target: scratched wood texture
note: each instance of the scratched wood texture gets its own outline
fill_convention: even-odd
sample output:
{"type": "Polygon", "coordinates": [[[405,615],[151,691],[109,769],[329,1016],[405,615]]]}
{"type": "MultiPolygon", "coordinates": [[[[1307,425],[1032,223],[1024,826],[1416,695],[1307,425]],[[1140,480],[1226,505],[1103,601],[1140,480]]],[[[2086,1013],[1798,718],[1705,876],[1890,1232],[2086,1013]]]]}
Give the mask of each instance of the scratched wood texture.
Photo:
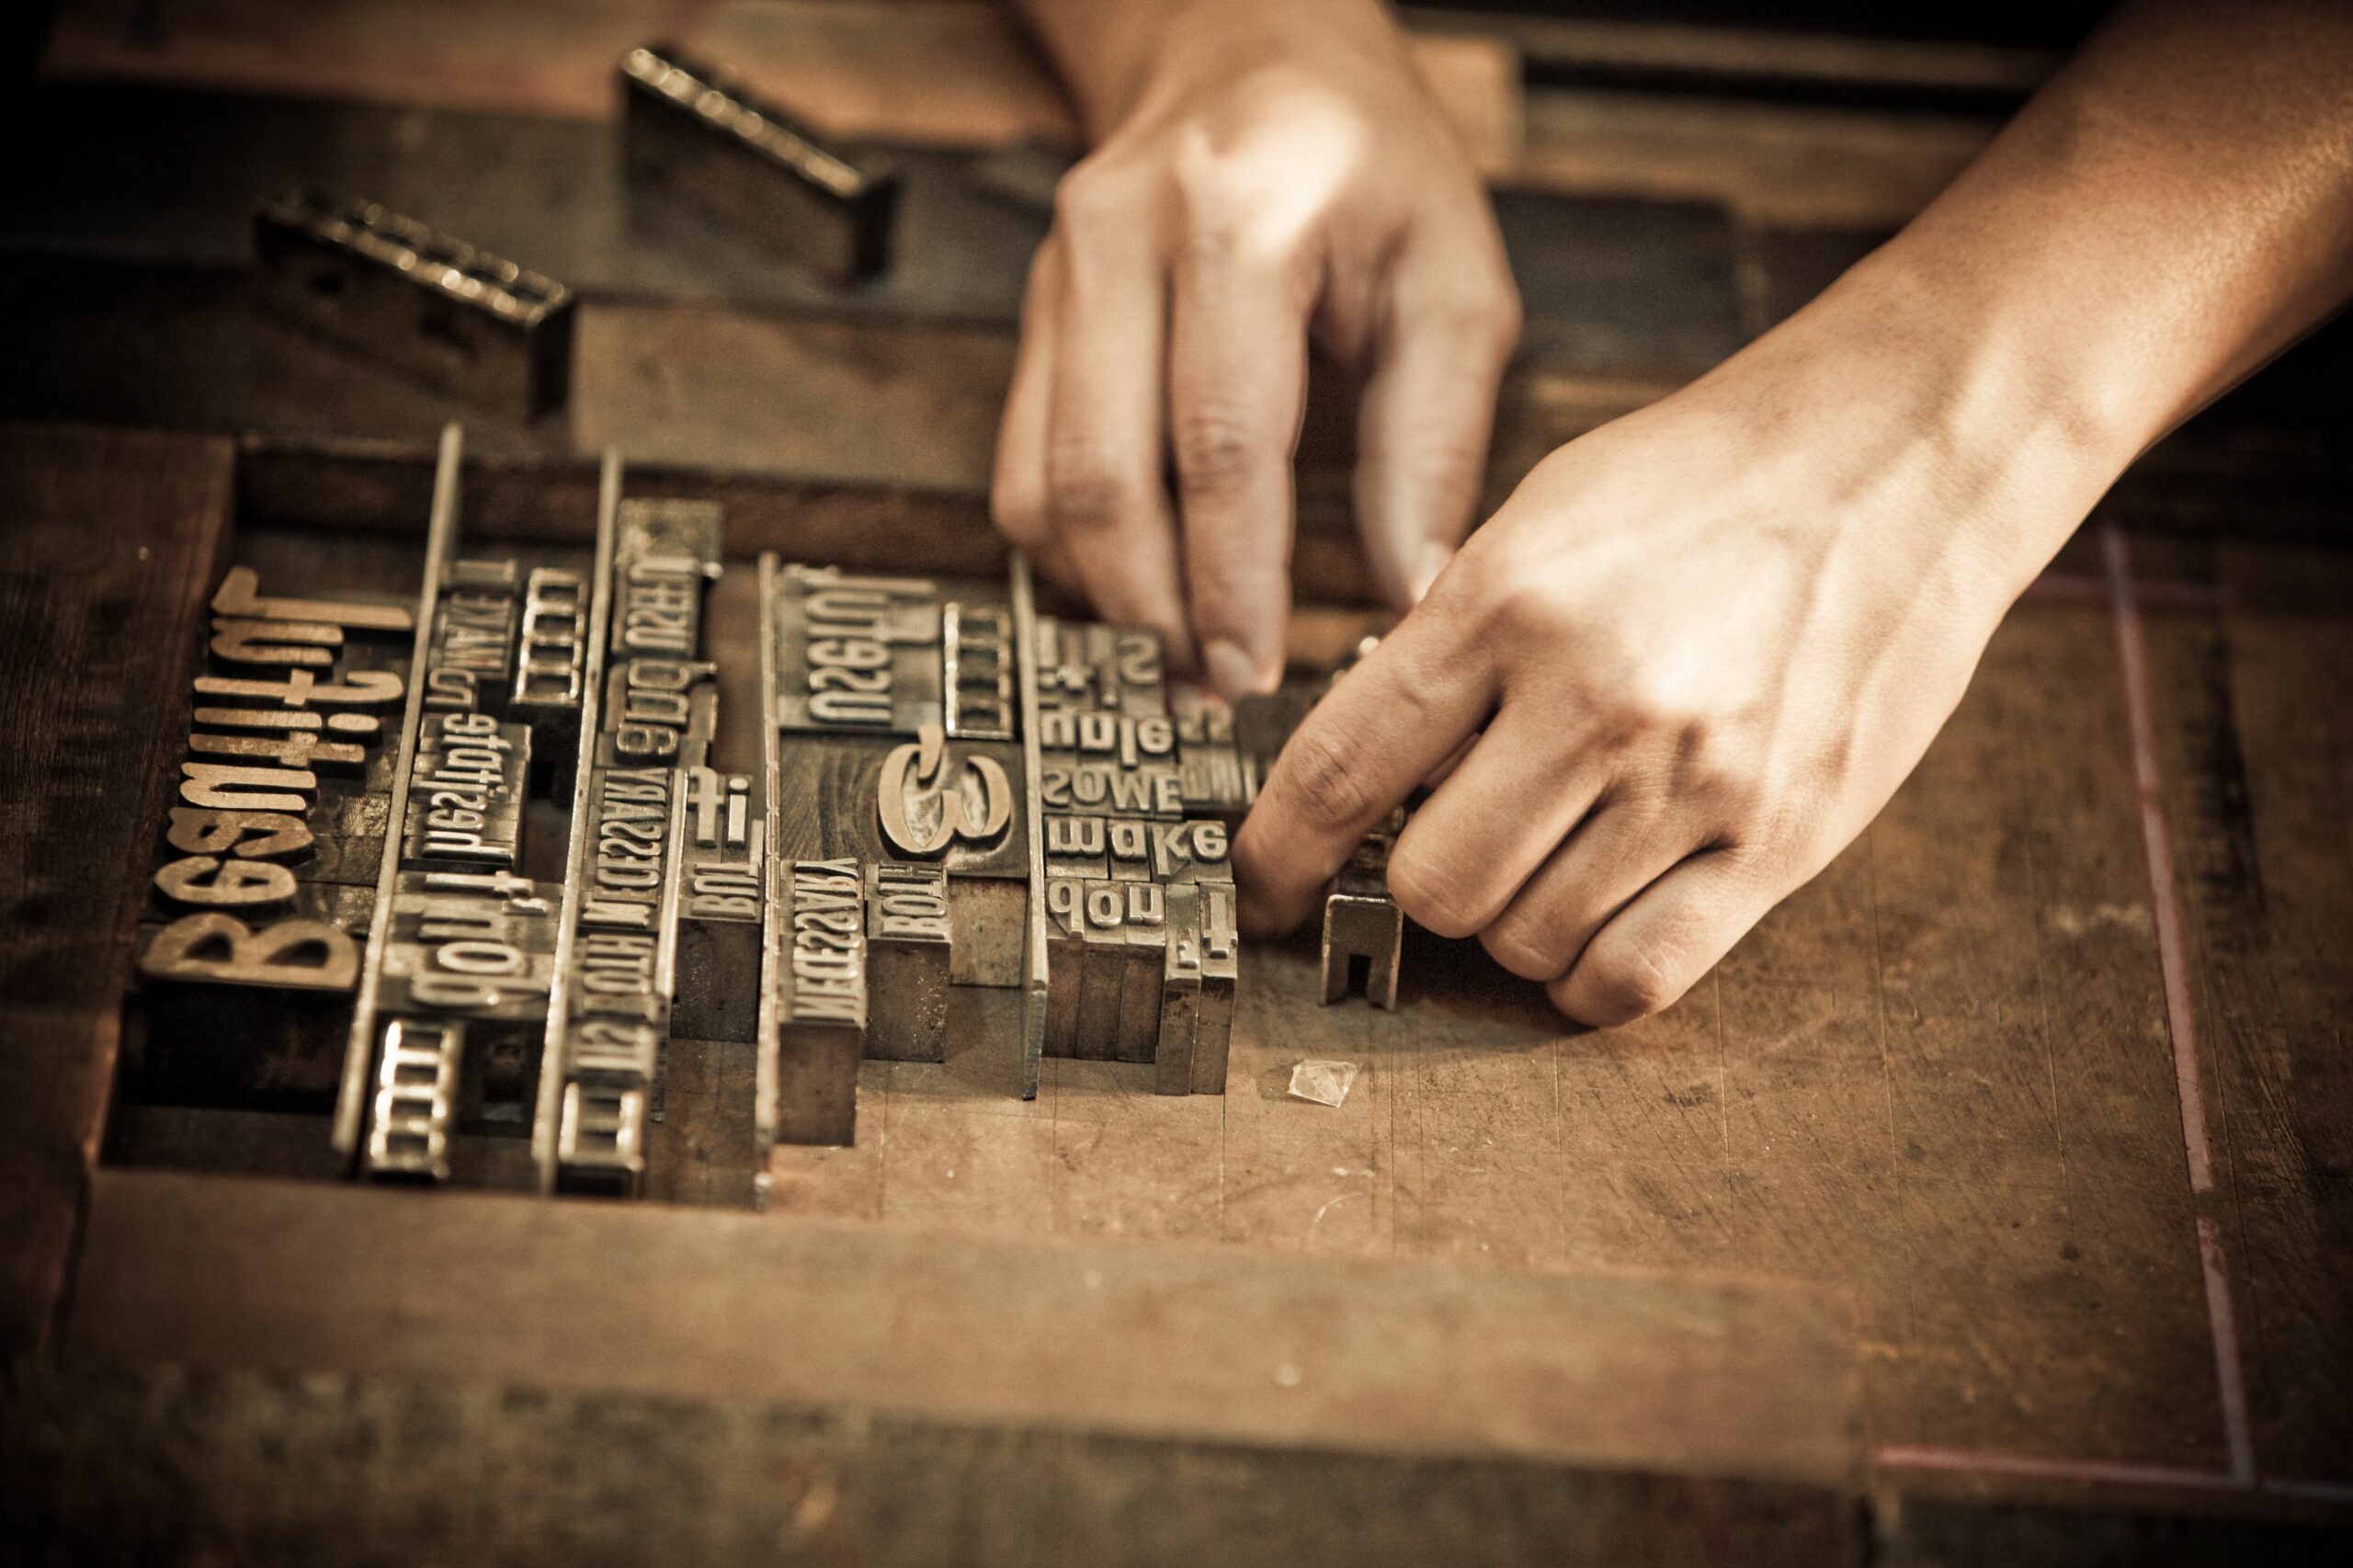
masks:
{"type": "MultiPolygon", "coordinates": [[[[2216,1476],[2232,1461],[2183,1135],[2111,610],[2097,604],[2029,599],[1999,632],[1972,693],[1917,774],[1860,842],[1773,915],[1680,1006],[1632,1028],[1577,1034],[1476,954],[1431,941],[1411,948],[1400,1013],[1313,1007],[1313,955],[1300,945],[1249,953],[1225,1099],[1161,1100],[1142,1068],[1051,1062],[1036,1103],[1009,1098],[1010,1055],[974,1030],[946,1064],[869,1063],[858,1146],[777,1155],[779,1210],[1015,1232],[1181,1237],[1297,1251],[1554,1268],[1630,1266],[1768,1271],[1842,1284],[1858,1301],[1876,1439],[1889,1449],[2141,1465],[2216,1476]],[[1328,1055],[1365,1069],[1338,1110],[1288,1097],[1290,1068],[1328,1055]]],[[[2344,1480],[2341,1326],[2353,1310],[2343,1261],[2342,1119],[2348,1094],[2334,1058],[2341,957],[2343,788],[2335,779],[2278,811],[2314,921],[2293,930],[2309,1010],[2298,1010],[2297,1096],[2244,1133],[2263,1140],[2261,1199],[2241,1199],[2245,1241],[2227,1248],[2262,1334],[2243,1343],[2255,1366],[2294,1346],[2265,1393],[2267,1472],[2344,1480]],[[2335,835],[2305,860],[2290,812],[2302,808],[2335,835]]],[[[2340,659],[2350,629],[2341,617],[2326,628],[2340,659]]]]}
{"type": "MultiPolygon", "coordinates": [[[[1638,1265],[1674,1278],[1813,1279],[1851,1296],[1880,1486],[1907,1473],[1906,1449],[1960,1455],[1978,1501],[2075,1495],[2086,1460],[2115,1464],[2147,1508],[2208,1504],[2229,1455],[2193,1230],[2205,1208],[2188,1193],[2145,877],[2116,613],[2058,578],[2012,618],[1956,724],[1866,842],[1769,922],[1682,1007],[1612,1036],[1566,1033],[1540,999],[1457,944],[1416,943],[1400,1015],[1312,1007],[1310,956],[1296,946],[1255,954],[1227,1096],[1168,1100],[1118,1064],[1054,1062],[1039,1102],[1015,1100],[1004,996],[971,996],[947,1063],[870,1065],[858,1146],[780,1155],[772,1223],[788,1248],[797,1216],[846,1218],[1029,1245],[1054,1237],[1101,1266],[1160,1268],[1155,1243],[1226,1244],[1245,1274],[1252,1256],[1422,1260],[1507,1282],[1638,1265]],[[1281,1093],[1289,1064],[1306,1054],[1345,1055],[1367,1069],[1346,1107],[1313,1108],[1281,1093]],[[2059,1465],[2056,1476],[2004,1475],[2020,1456],[2059,1465]]],[[[410,1204],[404,1232],[349,1221],[336,1187],[281,1213],[233,1182],[116,1180],[81,1291],[85,1360],[326,1363],[377,1377],[472,1355],[511,1373],[563,1341],[466,1334],[480,1292],[455,1291],[443,1332],[352,1319],[305,1284],[332,1248],[300,1230],[319,1223],[351,1253],[330,1271],[356,1303],[374,1299],[363,1273],[443,1231],[410,1204]],[[250,1314],[271,1301],[299,1315],[271,1329],[250,1314]],[[247,1265],[222,1271],[206,1226],[247,1265]]],[[[2312,1256],[2344,1224],[2326,1105],[2334,1036],[2275,1011],[2268,1059],[2215,1058],[2219,1074],[2300,1073],[2311,1114],[2227,1123],[2241,1187],[2221,1257],[2261,1335],[2244,1339],[2264,1472],[2280,1486],[2326,1482],[2336,1455],[2342,1275],[2312,1256]]],[[[2282,693],[2327,689],[2347,641],[2334,558],[2231,551],[2232,600],[2196,574],[2147,584],[2151,598],[2261,654],[2233,677],[2268,729],[2232,721],[2250,781],[2221,790],[2341,817],[2341,785],[2314,797],[2300,767],[2313,739],[2282,693]]],[[[2275,912],[2264,932],[2304,990],[2331,981],[2325,935],[2275,912]]],[[[309,546],[347,571],[401,552],[382,529],[309,546]]],[[[201,1470],[272,1530],[295,1528],[276,1493],[201,1470]]],[[[539,1321],[518,1291],[561,1291],[561,1273],[524,1260],[494,1296],[539,1321]]],[[[261,1408],[292,1431],[368,1430],[406,1408],[384,1392],[354,1429],[261,1408]]],[[[1755,1537],[1786,1549],[1810,1539],[1774,1504],[1755,1537]]],[[[601,1232],[585,1210],[585,1254],[643,1251],[601,1232]]],[[[1717,1396],[1780,1407],[1748,1372],[1717,1396]]],[[[1347,1275],[1306,1273],[1285,1289],[1338,1290],[1347,1275]]],[[[495,1278],[454,1261],[426,1275],[495,1278]]],[[[108,444],[84,466],[126,468],[108,444]]]]}
{"type": "Polygon", "coordinates": [[[0,1361],[43,1350],[67,1275],[88,1163],[95,1157],[116,1049],[116,980],[127,969],[137,904],[124,893],[144,883],[147,824],[158,820],[175,736],[167,715],[176,710],[229,510],[233,449],[222,439],[0,428],[0,485],[7,548],[0,577],[0,1361]]]}
{"type": "MultiPolygon", "coordinates": [[[[2353,892],[2353,586],[2342,328],[2151,454],[2102,512],[2131,531],[2120,563],[2097,524],[2008,620],[1948,733],[1870,832],[1665,1016],[1625,1031],[1577,1034],[1472,950],[1415,939],[1399,1015],[1312,1007],[1313,954],[1299,945],[1251,951],[1227,1096],[1165,1100],[1120,1065],[1051,1062],[1037,1102],[1014,1099],[997,996],[966,998],[947,1062],[868,1064],[856,1147],[778,1156],[773,1211],[1115,1248],[1171,1243],[1558,1275],[1625,1267],[1829,1283],[1854,1304],[1878,1494],[1953,1500],[1877,1516],[1887,1561],[1968,1561],[2052,1540],[2031,1502],[2089,1511],[2080,1555],[2211,1551],[2118,1519],[2140,1512],[2339,1510],[2352,1502],[2353,1090],[2344,1055],[2353,892]],[[1288,1098],[1289,1066],[1306,1056],[1344,1056],[1365,1071],[1336,1110],[1288,1098]]],[[[473,422],[510,497],[582,476],[536,463],[617,440],[722,492],[757,541],[817,538],[850,552],[928,548],[959,571],[993,562],[977,506],[1011,347],[1001,301],[976,315],[859,313],[815,298],[736,300],[726,288],[639,284],[591,295],[572,420],[531,429],[473,422]]],[[[1672,230],[1705,251],[1660,292],[1725,347],[1785,316],[1938,188],[1992,121],[1533,90],[1481,113],[1519,126],[1510,184],[1586,200],[1715,204],[1730,220],[1672,230]]],[[[0,323],[19,374],[0,393],[7,412],[417,443],[450,409],[255,320],[225,254],[106,246],[95,270],[1,246],[0,323]]],[[[596,114],[611,55],[656,9],[609,0],[589,27],[416,0],[389,68],[386,24],[333,9],[219,0],[139,32],[133,8],[69,5],[49,49],[50,75],[387,99],[435,110],[596,114]]],[[[796,105],[859,134],[987,148],[1058,131],[1029,61],[978,7],[780,5],[665,10],[685,34],[720,27],[796,105]],[[917,70],[960,84],[936,99],[894,89],[917,70]]],[[[1654,330],[1660,301],[1600,256],[1536,283],[1534,305],[1578,324],[1518,372],[1502,414],[1491,489],[1499,493],[1549,447],[1674,387],[1711,355],[1654,330]]],[[[241,463],[244,504],[381,533],[423,472],[413,453],[272,442],[241,463]]],[[[1302,448],[1303,574],[1321,594],[1362,595],[1344,537],[1345,421],[1321,414],[1302,448]]],[[[239,192],[172,222],[141,212],[148,233],[215,235],[239,192]]],[[[393,174],[381,125],[358,140],[393,174]]],[[[519,502],[525,530],[564,526],[519,502]]]]}

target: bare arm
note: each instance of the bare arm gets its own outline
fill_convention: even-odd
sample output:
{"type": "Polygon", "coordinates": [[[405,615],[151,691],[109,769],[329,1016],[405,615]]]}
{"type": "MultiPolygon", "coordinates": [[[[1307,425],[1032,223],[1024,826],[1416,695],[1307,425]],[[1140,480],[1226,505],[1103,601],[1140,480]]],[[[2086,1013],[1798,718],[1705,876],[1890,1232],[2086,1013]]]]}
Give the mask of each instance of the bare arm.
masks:
{"type": "Polygon", "coordinates": [[[1353,670],[1295,736],[1236,843],[1247,915],[1261,928],[1296,921],[1355,839],[1469,738],[1477,742],[1409,826],[1392,858],[1392,887],[1408,913],[1441,933],[1478,934],[1506,967],[1547,983],[1563,1010],[1589,1022],[1618,1022],[1666,1006],[1778,901],[1813,875],[1876,815],[1957,704],[1997,620],[2120,473],[2151,442],[2305,330],[2353,292],[2353,7],[2324,3],[2215,6],[2174,3],[2131,7],[2109,25],[1922,216],[1813,303],[1687,390],[1563,448],[1540,465],[1376,653],[1353,670]]]}

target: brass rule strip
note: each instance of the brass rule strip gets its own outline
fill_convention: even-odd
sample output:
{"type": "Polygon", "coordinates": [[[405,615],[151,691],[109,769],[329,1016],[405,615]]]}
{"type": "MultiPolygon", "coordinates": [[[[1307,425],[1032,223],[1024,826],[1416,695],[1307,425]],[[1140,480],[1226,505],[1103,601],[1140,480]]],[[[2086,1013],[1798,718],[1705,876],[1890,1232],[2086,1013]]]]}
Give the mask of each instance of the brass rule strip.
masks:
{"type": "Polygon", "coordinates": [[[595,547],[565,877],[556,941],[548,1017],[532,1128],[532,1150],[540,1192],[551,1195],[558,1180],[559,1129],[564,1084],[571,990],[565,980],[571,974],[584,886],[588,879],[587,858],[593,840],[595,762],[601,724],[612,593],[611,582],[623,465],[618,449],[607,449],[602,462],[595,547]]]}
{"type": "Polygon", "coordinates": [[[1028,886],[1024,971],[1022,1098],[1034,1099],[1038,1093],[1045,1031],[1048,983],[1048,943],[1036,633],[1033,580],[1027,557],[1016,550],[1008,567],[1017,663],[1028,853],[1028,886]]]}
{"type": "Polygon", "coordinates": [[[785,858],[779,851],[783,840],[780,805],[782,757],[779,713],[776,604],[779,559],[774,551],[763,551],[757,565],[760,718],[767,848],[763,870],[762,959],[756,1029],[755,1105],[756,1183],[765,1193],[768,1156],[777,1141],[780,1085],[779,1051],[779,995],[783,958],[782,919],[785,858]]]}
{"type": "Polygon", "coordinates": [[[441,580],[459,522],[463,431],[454,421],[442,428],[429,513],[424,575],[415,614],[415,633],[399,744],[392,767],[387,833],[381,860],[369,936],[335,1105],[332,1138],[336,1153],[356,1160],[359,1152],[364,1111],[375,1069],[378,1003],[401,863],[399,835],[406,814],[421,727],[426,670],[437,619],[441,580]]]}

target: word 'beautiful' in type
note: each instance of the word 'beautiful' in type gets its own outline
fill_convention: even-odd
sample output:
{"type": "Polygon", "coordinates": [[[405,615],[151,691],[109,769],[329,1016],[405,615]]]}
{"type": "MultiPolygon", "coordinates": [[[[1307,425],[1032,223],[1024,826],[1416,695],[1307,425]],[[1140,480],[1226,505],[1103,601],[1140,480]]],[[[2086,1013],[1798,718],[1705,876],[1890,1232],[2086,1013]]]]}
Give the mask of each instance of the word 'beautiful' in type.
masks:
{"type": "Polygon", "coordinates": [[[343,903],[325,895],[356,869],[343,852],[346,822],[366,823],[371,796],[379,823],[390,790],[381,753],[388,722],[395,733],[408,685],[403,658],[390,658],[373,642],[413,638],[415,611],[406,605],[264,597],[253,568],[230,569],[214,597],[206,668],[194,681],[192,728],[165,836],[171,857],[153,875],[153,888],[178,916],[143,935],[138,967],[152,981],[349,993],[359,980],[361,929],[328,913],[343,903]]]}

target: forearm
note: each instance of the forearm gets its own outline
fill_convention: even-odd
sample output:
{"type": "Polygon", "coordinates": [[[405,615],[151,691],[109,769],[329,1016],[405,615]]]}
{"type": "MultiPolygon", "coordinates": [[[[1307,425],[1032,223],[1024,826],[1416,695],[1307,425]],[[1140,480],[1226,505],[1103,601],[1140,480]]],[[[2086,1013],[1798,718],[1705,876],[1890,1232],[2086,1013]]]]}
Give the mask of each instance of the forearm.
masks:
{"type": "MultiPolygon", "coordinates": [[[[1933,380],[1921,392],[1954,443],[2018,453],[2091,501],[2140,451],[2298,336],[2353,293],[2353,8],[2329,4],[2221,6],[2155,5],[2130,8],[2087,47],[1915,223],[1751,354],[1887,372],[1870,381],[1933,380]]],[[[2071,527],[2063,506],[2009,548],[2029,575],[2071,527]]]]}

